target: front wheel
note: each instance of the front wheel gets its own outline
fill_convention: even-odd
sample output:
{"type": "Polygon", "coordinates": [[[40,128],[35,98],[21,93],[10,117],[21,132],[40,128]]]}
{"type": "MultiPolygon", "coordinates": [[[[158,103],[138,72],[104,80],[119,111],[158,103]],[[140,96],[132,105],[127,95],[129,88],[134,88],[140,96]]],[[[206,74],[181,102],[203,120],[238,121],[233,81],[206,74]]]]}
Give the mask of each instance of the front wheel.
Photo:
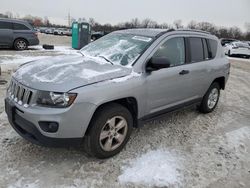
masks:
{"type": "Polygon", "coordinates": [[[128,109],[119,104],[113,103],[104,106],[99,109],[95,114],[90,124],[90,128],[87,133],[84,139],[85,151],[92,156],[99,158],[106,158],[111,157],[115,155],[121,151],[126,144],[129,139],[130,135],[132,131],[133,123],[133,119],[131,114],[128,109]]]}
{"type": "Polygon", "coordinates": [[[220,92],[220,85],[216,82],[214,82],[209,88],[207,92],[203,98],[199,109],[201,111],[199,112],[205,113],[209,113],[213,111],[216,107],[219,100],[220,92]]]}

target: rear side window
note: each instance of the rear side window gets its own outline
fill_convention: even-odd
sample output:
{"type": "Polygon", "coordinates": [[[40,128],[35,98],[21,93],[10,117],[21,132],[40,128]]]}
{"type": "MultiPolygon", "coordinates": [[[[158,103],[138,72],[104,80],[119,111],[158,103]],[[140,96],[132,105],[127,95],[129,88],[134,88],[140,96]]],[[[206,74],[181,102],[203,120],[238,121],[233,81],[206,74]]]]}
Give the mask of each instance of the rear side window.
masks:
{"type": "Polygon", "coordinates": [[[206,39],[202,39],[203,47],[204,52],[204,56],[205,60],[208,60],[209,58],[209,53],[208,49],[207,40],[206,39]]]}
{"type": "Polygon", "coordinates": [[[28,27],[22,24],[16,23],[13,24],[13,29],[16,30],[30,30],[28,27]]]}
{"type": "Polygon", "coordinates": [[[0,21],[0,29],[12,29],[12,23],[8,22],[0,21]]]}
{"type": "Polygon", "coordinates": [[[190,48],[191,62],[191,63],[203,61],[204,57],[203,54],[203,45],[202,40],[201,38],[191,37],[189,39],[190,48]]]}
{"type": "Polygon", "coordinates": [[[209,39],[207,40],[209,44],[209,49],[210,55],[209,53],[210,57],[208,57],[212,59],[215,58],[217,52],[217,48],[218,44],[216,40],[209,39]]]}

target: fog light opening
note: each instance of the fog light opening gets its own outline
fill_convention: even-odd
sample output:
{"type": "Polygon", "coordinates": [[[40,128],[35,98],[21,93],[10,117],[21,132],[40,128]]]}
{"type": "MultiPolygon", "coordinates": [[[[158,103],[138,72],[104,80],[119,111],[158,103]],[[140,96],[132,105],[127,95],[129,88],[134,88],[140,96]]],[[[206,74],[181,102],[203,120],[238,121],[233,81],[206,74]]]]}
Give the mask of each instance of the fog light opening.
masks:
{"type": "Polygon", "coordinates": [[[56,122],[49,122],[41,121],[43,122],[39,122],[39,125],[42,130],[46,132],[53,133],[57,132],[59,127],[59,124],[56,122]]]}

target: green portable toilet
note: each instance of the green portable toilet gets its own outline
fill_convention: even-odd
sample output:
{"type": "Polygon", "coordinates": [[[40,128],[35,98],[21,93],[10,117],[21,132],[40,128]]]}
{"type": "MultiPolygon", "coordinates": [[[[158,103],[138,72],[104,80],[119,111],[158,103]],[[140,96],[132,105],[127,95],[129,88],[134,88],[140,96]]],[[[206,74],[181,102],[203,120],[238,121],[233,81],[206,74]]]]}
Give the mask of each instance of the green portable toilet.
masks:
{"type": "Polygon", "coordinates": [[[77,49],[78,49],[78,23],[77,22],[73,22],[72,25],[72,48],[77,49]]]}
{"type": "Polygon", "coordinates": [[[89,24],[89,23],[84,22],[78,23],[79,22],[74,22],[72,25],[72,48],[77,49],[81,49],[81,48],[89,43],[91,39],[91,28],[89,24]]]}

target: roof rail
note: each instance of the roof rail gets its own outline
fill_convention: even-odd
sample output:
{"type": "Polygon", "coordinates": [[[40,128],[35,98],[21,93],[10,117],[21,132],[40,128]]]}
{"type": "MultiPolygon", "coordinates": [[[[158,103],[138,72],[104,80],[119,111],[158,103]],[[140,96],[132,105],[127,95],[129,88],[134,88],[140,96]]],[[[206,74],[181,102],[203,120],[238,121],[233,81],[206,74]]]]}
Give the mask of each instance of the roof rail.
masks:
{"type": "Polygon", "coordinates": [[[178,29],[174,31],[185,31],[196,32],[208,34],[212,34],[211,33],[206,31],[195,29],[178,29]]]}
{"type": "Polygon", "coordinates": [[[169,29],[159,33],[160,34],[156,35],[156,39],[157,38],[161,36],[166,33],[174,31],[176,31],[176,30],[172,28],[170,29],[169,29]]]}

